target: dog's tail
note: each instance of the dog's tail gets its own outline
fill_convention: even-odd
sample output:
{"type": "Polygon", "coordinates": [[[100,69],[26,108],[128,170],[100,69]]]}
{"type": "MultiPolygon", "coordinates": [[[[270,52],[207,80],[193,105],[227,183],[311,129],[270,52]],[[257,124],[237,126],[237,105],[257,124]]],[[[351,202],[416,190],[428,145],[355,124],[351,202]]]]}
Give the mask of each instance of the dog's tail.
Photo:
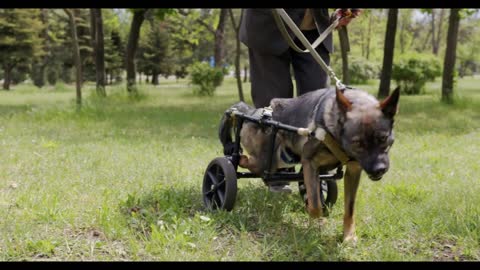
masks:
{"type": "MultiPolygon", "coordinates": [[[[234,147],[233,132],[233,120],[230,116],[225,113],[222,117],[220,122],[219,129],[219,138],[223,146],[224,151],[224,155],[229,155],[233,154],[234,147]]],[[[231,106],[229,110],[235,109],[243,113],[247,113],[254,108],[243,102],[239,102],[231,106]]]]}

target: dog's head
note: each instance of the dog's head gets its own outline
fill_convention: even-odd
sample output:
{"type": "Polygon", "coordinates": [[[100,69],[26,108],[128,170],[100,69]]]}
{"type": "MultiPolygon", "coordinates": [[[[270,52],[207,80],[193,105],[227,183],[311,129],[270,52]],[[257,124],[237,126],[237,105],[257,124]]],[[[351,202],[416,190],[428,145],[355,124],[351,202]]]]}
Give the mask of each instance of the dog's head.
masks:
{"type": "Polygon", "coordinates": [[[380,102],[370,95],[365,92],[357,90],[341,92],[337,88],[336,95],[336,100],[340,109],[345,115],[341,133],[341,142],[342,146],[347,153],[358,161],[370,178],[375,181],[380,180],[389,168],[389,159],[388,152],[394,141],[393,124],[395,115],[398,109],[399,91],[399,87],[392,92],[392,94],[380,102]]]}

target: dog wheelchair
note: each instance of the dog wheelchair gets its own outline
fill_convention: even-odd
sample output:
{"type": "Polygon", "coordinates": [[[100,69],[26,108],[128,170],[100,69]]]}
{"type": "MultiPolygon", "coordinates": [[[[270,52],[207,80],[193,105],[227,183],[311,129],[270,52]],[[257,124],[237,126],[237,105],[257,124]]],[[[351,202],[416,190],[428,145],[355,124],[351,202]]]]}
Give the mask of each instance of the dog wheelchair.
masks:
{"type": "MultiPolygon", "coordinates": [[[[208,165],[204,175],[202,188],[204,205],[211,210],[219,209],[229,211],[233,209],[236,200],[237,190],[237,180],[243,178],[261,178],[267,184],[282,182],[298,182],[299,193],[302,199],[306,202],[306,190],[303,184],[303,173],[300,168],[300,172],[290,171],[271,172],[272,160],[275,150],[275,143],[277,132],[281,130],[309,136],[308,130],[281,123],[272,119],[270,111],[263,109],[262,114],[252,115],[248,115],[231,108],[225,112],[226,117],[233,118],[235,125],[233,126],[234,136],[234,140],[230,148],[224,147],[224,156],[213,159],[208,165]],[[250,172],[239,172],[238,169],[242,150],[240,144],[240,131],[242,126],[245,121],[253,122],[263,128],[271,128],[271,136],[268,147],[267,166],[262,175],[258,175],[250,172]]],[[[320,199],[325,213],[336,203],[338,192],[336,180],[343,178],[343,166],[339,166],[336,170],[336,174],[328,174],[320,173],[317,180],[321,182],[320,199]]]]}
{"type": "MultiPolygon", "coordinates": [[[[303,182],[303,173],[301,168],[299,172],[292,171],[271,172],[272,158],[274,154],[276,134],[280,130],[296,133],[305,136],[315,136],[306,129],[284,124],[272,119],[270,112],[264,110],[262,114],[256,115],[247,115],[237,110],[227,110],[224,115],[235,119],[233,147],[224,150],[224,156],[213,159],[209,164],[204,175],[202,191],[204,204],[209,209],[222,209],[231,212],[235,203],[237,191],[237,180],[243,178],[261,178],[266,183],[293,181],[298,182],[299,192],[306,204],[305,196],[306,192],[303,182]],[[268,127],[272,129],[267,160],[267,166],[262,175],[258,175],[247,172],[238,172],[241,154],[240,139],[240,130],[246,120],[257,124],[262,127],[268,127]]],[[[281,8],[272,10],[275,21],[281,33],[291,48],[298,52],[311,54],[333,81],[337,89],[347,89],[345,85],[338,79],[334,72],[322,59],[315,49],[338,25],[341,19],[346,16],[351,16],[351,12],[338,17],[317,39],[313,44],[308,41],[285,11],[281,8]],[[289,27],[306,49],[302,51],[292,40],[285,27],[284,23],[289,27]]],[[[317,180],[321,182],[320,198],[323,209],[323,213],[328,214],[328,208],[333,206],[337,201],[338,190],[336,180],[343,179],[343,166],[339,165],[334,174],[320,173],[317,180]]]]}

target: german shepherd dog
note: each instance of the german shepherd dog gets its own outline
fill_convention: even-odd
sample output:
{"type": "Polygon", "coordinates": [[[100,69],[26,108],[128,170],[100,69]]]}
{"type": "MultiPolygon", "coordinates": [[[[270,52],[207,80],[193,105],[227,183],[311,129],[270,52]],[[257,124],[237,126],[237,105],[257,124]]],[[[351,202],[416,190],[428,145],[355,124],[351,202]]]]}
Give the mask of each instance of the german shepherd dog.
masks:
{"type": "MultiPolygon", "coordinates": [[[[323,215],[322,204],[320,198],[320,183],[318,179],[319,172],[329,171],[338,167],[341,163],[322,141],[327,131],[332,136],[349,158],[344,177],[344,202],[343,241],[356,241],[354,213],[356,194],[362,170],[366,172],[371,180],[379,181],[389,168],[389,159],[388,152],[394,141],[393,125],[399,99],[399,88],[395,89],[390,96],[380,102],[371,95],[358,89],[347,89],[343,91],[333,88],[326,88],[310,92],[295,98],[276,98],[271,100],[272,119],[282,123],[298,127],[305,127],[315,132],[315,137],[305,137],[292,132],[279,131],[276,136],[276,143],[272,162],[271,173],[281,168],[292,167],[296,164],[290,164],[281,157],[282,153],[292,153],[298,156],[303,169],[303,174],[307,197],[306,204],[307,211],[311,217],[317,218],[323,215]]],[[[253,173],[261,176],[267,166],[268,147],[270,138],[271,128],[262,126],[245,120],[240,132],[240,141],[243,152],[238,166],[249,169],[253,173]]],[[[225,149],[232,145],[231,129],[233,124],[231,118],[224,116],[221,121],[219,129],[219,137],[225,149]]],[[[251,115],[258,113],[259,109],[255,109],[242,101],[233,105],[230,109],[234,108],[241,112],[251,115]]]]}

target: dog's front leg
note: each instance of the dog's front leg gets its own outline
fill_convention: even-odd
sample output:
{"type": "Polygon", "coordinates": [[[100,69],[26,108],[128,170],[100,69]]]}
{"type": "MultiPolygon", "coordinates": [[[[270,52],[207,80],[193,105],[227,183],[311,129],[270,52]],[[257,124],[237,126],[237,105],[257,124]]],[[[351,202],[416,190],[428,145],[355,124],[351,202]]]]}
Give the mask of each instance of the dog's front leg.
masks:
{"type": "Polygon", "coordinates": [[[307,210],[310,216],[314,218],[318,218],[318,217],[322,216],[323,212],[322,205],[320,197],[320,184],[318,180],[318,169],[314,166],[311,160],[302,160],[304,182],[306,190],[307,198],[307,210]]]}
{"type": "Polygon", "coordinates": [[[351,161],[347,163],[345,175],[344,180],[344,200],[345,204],[344,217],[344,231],[343,238],[344,242],[356,242],[357,238],[355,232],[355,228],[354,211],[356,195],[360,180],[361,172],[362,170],[358,162],[354,161],[351,161]]]}
{"type": "Polygon", "coordinates": [[[320,142],[317,140],[308,140],[303,147],[303,151],[301,161],[302,165],[304,182],[306,190],[307,198],[307,210],[310,216],[316,218],[322,216],[323,212],[321,200],[320,195],[320,183],[318,179],[318,165],[314,161],[315,156],[320,145],[320,142]]]}

